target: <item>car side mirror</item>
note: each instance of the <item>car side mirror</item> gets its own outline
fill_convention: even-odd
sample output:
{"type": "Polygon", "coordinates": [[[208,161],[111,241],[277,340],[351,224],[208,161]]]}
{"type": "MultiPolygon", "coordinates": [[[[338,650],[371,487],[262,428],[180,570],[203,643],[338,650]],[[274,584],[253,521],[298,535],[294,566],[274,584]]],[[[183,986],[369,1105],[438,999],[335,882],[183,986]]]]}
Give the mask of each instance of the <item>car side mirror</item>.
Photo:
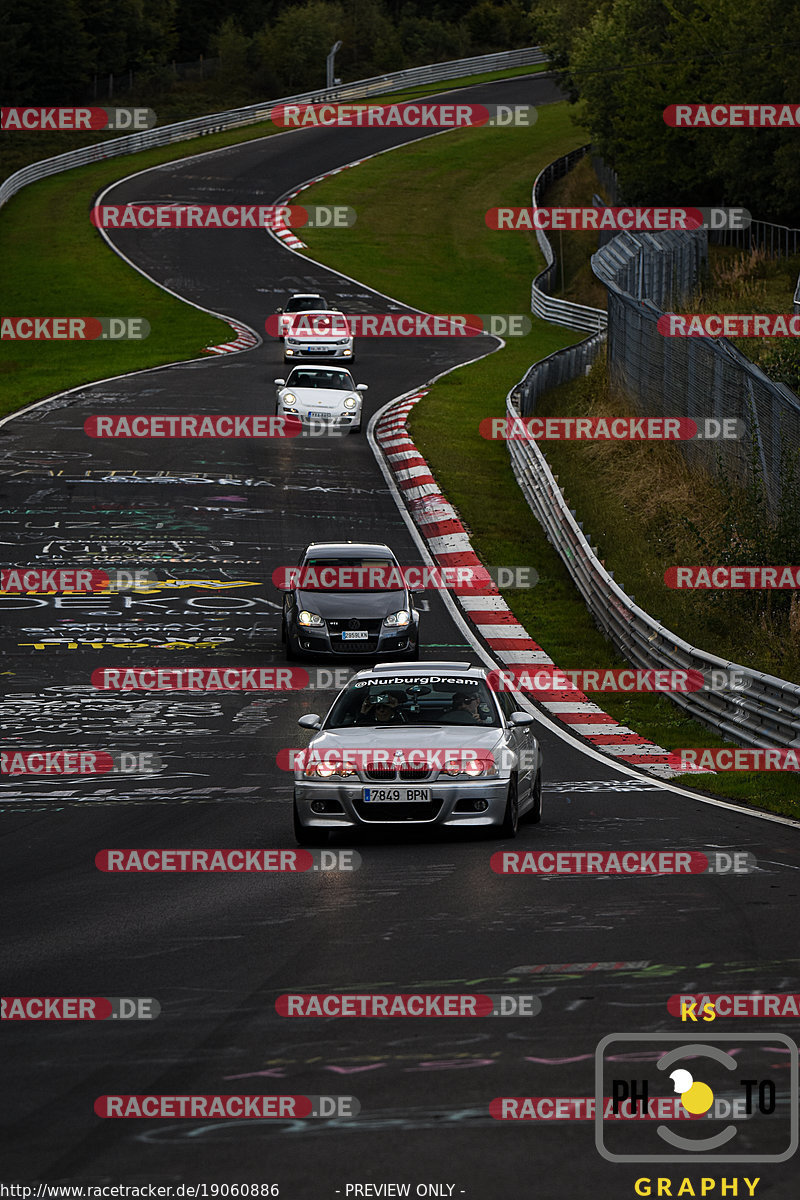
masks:
{"type": "Polygon", "coordinates": [[[282,386],[286,385],[285,384],[285,379],[283,378],[275,378],[273,382],[277,385],[282,386]]]}
{"type": "Polygon", "coordinates": [[[518,710],[511,713],[509,719],[510,724],[521,727],[533,725],[535,722],[535,717],[522,711],[518,710]]]}
{"type": "Polygon", "coordinates": [[[304,728],[319,730],[321,726],[321,717],[317,714],[310,713],[304,715],[298,719],[298,725],[304,728]]]}
{"type": "Polygon", "coordinates": [[[356,390],[363,391],[369,390],[368,389],[368,385],[361,383],[356,385],[356,390]]]}
{"type": "Polygon", "coordinates": [[[284,309],[280,307],[276,309],[276,313],[280,314],[284,312],[284,309]]]}

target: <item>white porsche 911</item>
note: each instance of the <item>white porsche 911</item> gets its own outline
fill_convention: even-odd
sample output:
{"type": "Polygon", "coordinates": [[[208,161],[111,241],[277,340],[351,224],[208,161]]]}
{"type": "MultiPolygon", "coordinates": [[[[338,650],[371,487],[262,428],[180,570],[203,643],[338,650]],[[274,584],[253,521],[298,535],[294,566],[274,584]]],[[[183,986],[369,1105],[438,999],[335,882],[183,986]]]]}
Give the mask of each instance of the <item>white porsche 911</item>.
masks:
{"type": "Polygon", "coordinates": [[[355,384],[349,371],[339,367],[310,364],[294,367],[286,379],[276,377],[274,381],[278,389],[275,411],[275,415],[292,415],[299,418],[303,425],[333,432],[360,432],[362,427],[362,394],[367,388],[367,384],[355,384]]]}

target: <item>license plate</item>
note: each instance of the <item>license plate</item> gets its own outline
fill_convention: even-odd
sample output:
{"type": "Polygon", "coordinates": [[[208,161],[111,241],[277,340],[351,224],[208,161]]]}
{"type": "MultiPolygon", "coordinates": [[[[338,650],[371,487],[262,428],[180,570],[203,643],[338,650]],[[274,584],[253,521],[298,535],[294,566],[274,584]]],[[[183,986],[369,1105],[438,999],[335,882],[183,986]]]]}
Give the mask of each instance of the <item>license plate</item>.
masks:
{"type": "Polygon", "coordinates": [[[342,631],[342,640],[367,640],[369,635],[367,630],[358,630],[356,631],[342,631]]]}
{"type": "Polygon", "coordinates": [[[311,419],[324,419],[328,418],[329,414],[325,412],[309,412],[307,416],[311,419]]]}
{"type": "Polygon", "coordinates": [[[324,353],[331,349],[330,345],[324,345],[322,346],[308,346],[304,348],[306,353],[324,353]]]}
{"type": "Polygon", "coordinates": [[[429,788],[395,787],[378,788],[374,787],[363,787],[363,801],[373,803],[429,803],[431,798],[429,788]]]}

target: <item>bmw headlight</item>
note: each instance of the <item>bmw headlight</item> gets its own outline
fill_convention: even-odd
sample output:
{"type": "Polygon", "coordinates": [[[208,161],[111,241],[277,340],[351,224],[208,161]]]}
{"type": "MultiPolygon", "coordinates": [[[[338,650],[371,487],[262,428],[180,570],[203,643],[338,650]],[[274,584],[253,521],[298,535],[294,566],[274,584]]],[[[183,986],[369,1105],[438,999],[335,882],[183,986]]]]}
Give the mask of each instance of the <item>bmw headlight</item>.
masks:
{"type": "Polygon", "coordinates": [[[311,778],[328,779],[334,777],[344,778],[356,776],[356,772],[354,768],[343,765],[338,766],[325,763],[318,763],[306,767],[304,771],[304,777],[311,778]]]}
{"type": "Polygon", "coordinates": [[[496,764],[490,760],[475,759],[467,762],[462,765],[445,766],[441,773],[450,777],[462,776],[468,778],[489,777],[498,776],[498,770],[496,764]]]}
{"type": "Polygon", "coordinates": [[[298,624],[305,627],[312,626],[324,626],[324,622],[322,618],[319,614],[311,612],[307,610],[301,610],[298,615],[298,624]]]}
{"type": "Polygon", "coordinates": [[[348,396],[343,402],[343,407],[346,409],[351,410],[356,408],[358,404],[358,399],[352,396],[348,396]]]}
{"type": "Polygon", "coordinates": [[[395,627],[405,627],[409,625],[411,618],[409,611],[404,609],[391,614],[384,618],[384,625],[395,627]]]}

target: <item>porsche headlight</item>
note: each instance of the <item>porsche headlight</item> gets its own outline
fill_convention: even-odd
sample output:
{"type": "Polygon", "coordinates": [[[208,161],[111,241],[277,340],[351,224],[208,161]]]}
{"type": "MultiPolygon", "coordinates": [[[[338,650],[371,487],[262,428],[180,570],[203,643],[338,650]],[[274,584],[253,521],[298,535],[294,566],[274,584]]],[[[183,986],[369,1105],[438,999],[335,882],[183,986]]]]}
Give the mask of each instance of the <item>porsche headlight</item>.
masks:
{"type": "Polygon", "coordinates": [[[305,610],[301,610],[298,615],[298,624],[305,627],[311,626],[315,626],[319,627],[324,625],[324,621],[319,614],[305,610]]]}
{"type": "Polygon", "coordinates": [[[384,618],[384,625],[395,627],[405,627],[409,625],[411,618],[409,611],[404,609],[391,614],[384,618]]]}
{"type": "Polygon", "coordinates": [[[358,399],[352,396],[348,396],[343,402],[343,407],[346,409],[351,410],[357,407],[358,403],[358,399]]]}
{"type": "Polygon", "coordinates": [[[297,398],[292,392],[288,392],[283,395],[282,402],[285,406],[297,406],[297,398]]]}

